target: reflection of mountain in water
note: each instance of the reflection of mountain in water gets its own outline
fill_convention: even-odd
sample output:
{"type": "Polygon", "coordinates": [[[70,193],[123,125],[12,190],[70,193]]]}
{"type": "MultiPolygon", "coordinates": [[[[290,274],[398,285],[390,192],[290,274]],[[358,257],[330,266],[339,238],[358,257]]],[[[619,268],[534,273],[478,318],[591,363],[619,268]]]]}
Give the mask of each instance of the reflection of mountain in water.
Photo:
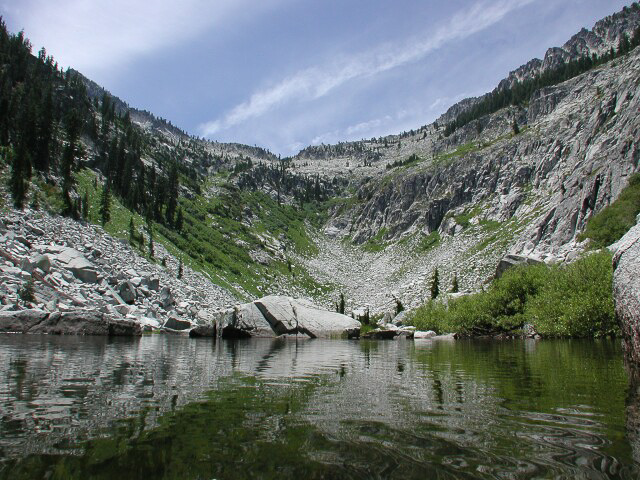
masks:
{"type": "MultiPolygon", "coordinates": [[[[138,458],[135,438],[142,438],[141,432],[157,432],[165,442],[152,442],[160,457],[165,445],[194,441],[182,447],[187,451],[205,447],[214,456],[237,436],[256,439],[251,448],[256,457],[273,454],[276,444],[304,433],[302,446],[280,446],[314,461],[353,464],[385,459],[386,467],[446,464],[455,472],[511,472],[517,475],[569,475],[606,470],[623,476],[632,472],[632,445],[624,438],[626,381],[620,346],[612,342],[525,341],[493,342],[332,341],[289,338],[218,342],[154,335],[137,340],[18,336],[0,336],[0,456],[19,456],[31,452],[66,454],[80,440],[99,435],[119,435],[126,429],[127,458],[138,458]],[[171,428],[160,418],[172,409],[171,428]],[[135,417],[135,422],[113,422],[124,417],[135,417]]],[[[293,461],[282,452],[284,462],[293,461]]]]}

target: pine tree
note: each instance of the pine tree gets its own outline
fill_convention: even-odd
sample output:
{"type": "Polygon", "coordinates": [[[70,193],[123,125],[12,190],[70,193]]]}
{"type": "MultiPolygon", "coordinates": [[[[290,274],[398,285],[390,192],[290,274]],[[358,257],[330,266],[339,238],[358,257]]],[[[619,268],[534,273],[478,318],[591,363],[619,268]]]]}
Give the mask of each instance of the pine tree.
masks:
{"type": "Polygon", "coordinates": [[[344,314],[345,310],[345,298],[343,293],[340,293],[340,296],[339,301],[336,305],[336,309],[337,313],[339,313],[344,314]]]}
{"type": "Polygon", "coordinates": [[[171,166],[169,173],[168,182],[168,197],[166,213],[166,220],[169,225],[173,225],[174,217],[177,205],[179,190],[179,185],[178,170],[177,163],[174,161],[171,166]]]}
{"type": "Polygon", "coordinates": [[[111,215],[111,198],[110,183],[108,179],[107,179],[104,184],[101,196],[99,212],[101,220],[103,226],[110,221],[111,215]]]}
{"type": "Polygon", "coordinates": [[[179,260],[178,273],[177,278],[180,279],[183,277],[183,263],[182,258],[181,256],[179,260]]]}
{"type": "Polygon", "coordinates": [[[457,274],[458,273],[454,272],[454,277],[452,282],[451,293],[456,293],[459,291],[459,287],[458,283],[457,274]]]}
{"type": "Polygon", "coordinates": [[[154,248],[153,233],[153,229],[152,224],[150,221],[147,225],[147,229],[149,237],[148,249],[149,251],[149,256],[152,260],[154,257],[154,248]]]}
{"type": "Polygon", "coordinates": [[[512,126],[513,131],[514,135],[518,135],[520,133],[520,129],[516,120],[514,119],[512,126]]]}
{"type": "Polygon", "coordinates": [[[438,268],[436,267],[433,274],[431,284],[430,291],[432,300],[437,298],[439,294],[439,275],[438,268]]]}
{"type": "Polygon", "coordinates": [[[11,171],[9,181],[10,192],[15,207],[19,209],[23,209],[28,189],[28,181],[29,175],[27,174],[30,169],[29,166],[30,161],[28,153],[25,148],[19,145],[16,152],[9,150],[8,156],[11,167],[11,171]]]}
{"type": "Polygon", "coordinates": [[[79,154],[79,148],[78,141],[82,125],[81,120],[76,110],[70,110],[66,116],[66,128],[67,144],[64,150],[60,166],[62,178],[62,190],[63,200],[65,204],[65,214],[72,214],[73,208],[71,203],[70,192],[75,183],[72,173],[75,168],[75,164],[79,154]]]}
{"type": "Polygon", "coordinates": [[[175,227],[176,231],[181,232],[183,225],[184,220],[183,217],[182,208],[178,207],[175,223],[175,227]]]}

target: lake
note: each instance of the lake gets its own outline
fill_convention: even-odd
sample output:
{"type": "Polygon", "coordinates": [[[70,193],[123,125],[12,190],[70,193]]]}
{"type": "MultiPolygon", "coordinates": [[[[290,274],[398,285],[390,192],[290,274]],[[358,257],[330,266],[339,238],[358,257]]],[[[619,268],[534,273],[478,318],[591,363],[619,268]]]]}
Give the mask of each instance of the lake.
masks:
{"type": "Polygon", "coordinates": [[[354,478],[640,478],[637,412],[640,404],[634,389],[629,388],[619,341],[470,341],[336,341],[287,338],[219,341],[153,334],[139,339],[0,335],[0,479],[95,479],[354,478]]]}

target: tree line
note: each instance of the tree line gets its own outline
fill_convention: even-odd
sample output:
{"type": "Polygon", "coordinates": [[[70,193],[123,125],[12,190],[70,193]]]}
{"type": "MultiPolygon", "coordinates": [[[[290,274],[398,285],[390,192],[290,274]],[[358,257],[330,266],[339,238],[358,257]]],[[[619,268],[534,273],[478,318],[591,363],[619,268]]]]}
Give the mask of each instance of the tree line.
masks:
{"type": "Polygon", "coordinates": [[[32,46],[22,32],[11,34],[0,16],[0,151],[5,163],[10,166],[9,187],[14,206],[22,209],[27,202],[30,182],[35,173],[46,182],[60,187],[64,214],[81,218],[87,211],[85,192],[78,192],[73,175],[84,161],[104,176],[103,190],[118,196],[124,205],[152,220],[171,226],[176,226],[181,176],[197,186],[197,175],[194,170],[179,164],[178,153],[165,153],[139,128],[132,123],[128,110],[118,113],[112,98],[105,92],[102,98],[91,99],[80,75],[69,69],[63,72],[43,47],[36,56],[32,55],[32,46]],[[145,163],[144,156],[154,159],[145,163]]]}

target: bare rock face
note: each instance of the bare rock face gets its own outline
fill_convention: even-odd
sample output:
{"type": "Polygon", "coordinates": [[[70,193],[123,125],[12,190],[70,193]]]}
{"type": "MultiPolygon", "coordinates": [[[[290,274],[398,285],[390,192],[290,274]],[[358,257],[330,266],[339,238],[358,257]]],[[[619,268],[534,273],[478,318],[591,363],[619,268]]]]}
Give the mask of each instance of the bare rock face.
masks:
{"type": "Polygon", "coordinates": [[[624,237],[611,248],[615,250],[613,261],[614,270],[613,283],[613,292],[616,312],[623,334],[626,357],[632,368],[640,369],[640,214],[637,225],[630,229],[624,237]]]}

